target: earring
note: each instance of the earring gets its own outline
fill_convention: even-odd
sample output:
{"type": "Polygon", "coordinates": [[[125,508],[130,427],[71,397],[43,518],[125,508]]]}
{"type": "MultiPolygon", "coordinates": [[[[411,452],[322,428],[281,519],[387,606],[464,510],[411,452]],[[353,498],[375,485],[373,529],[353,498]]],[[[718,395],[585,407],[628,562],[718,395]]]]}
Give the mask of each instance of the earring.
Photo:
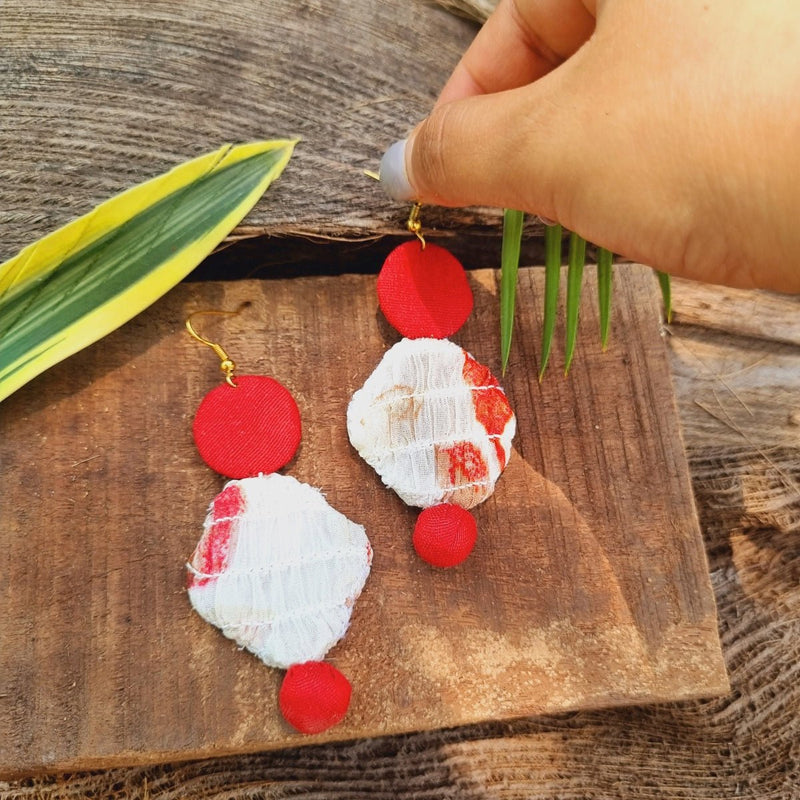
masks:
{"type": "Polygon", "coordinates": [[[352,398],[346,415],[349,439],[361,456],[408,505],[422,507],[411,541],[420,557],[436,567],[450,567],[461,563],[473,549],[477,535],[476,521],[468,510],[490,497],[510,455],[517,422],[505,393],[489,370],[447,337],[458,331],[473,310],[473,297],[464,267],[444,248],[425,242],[421,229],[419,204],[413,205],[406,227],[418,237],[395,248],[387,257],[377,279],[378,302],[385,318],[405,337],[386,352],[376,369],[352,398]]]}
{"type": "Polygon", "coordinates": [[[239,312],[199,311],[187,318],[186,327],[193,339],[211,348],[220,359],[224,381],[205,395],[194,417],[193,436],[202,458],[213,469],[231,479],[211,503],[201,537],[187,566],[189,600],[199,615],[270,666],[288,670],[279,691],[279,707],[286,721],[301,733],[319,733],[342,720],[350,703],[351,687],[345,675],[321,659],[345,635],[354,604],[369,574],[373,552],[364,529],[331,507],[317,489],[277,472],[293,458],[301,439],[300,411],[290,392],[272,377],[252,375],[235,376],[235,364],[221,346],[197,334],[191,319],[200,314],[234,314],[239,312]]]}

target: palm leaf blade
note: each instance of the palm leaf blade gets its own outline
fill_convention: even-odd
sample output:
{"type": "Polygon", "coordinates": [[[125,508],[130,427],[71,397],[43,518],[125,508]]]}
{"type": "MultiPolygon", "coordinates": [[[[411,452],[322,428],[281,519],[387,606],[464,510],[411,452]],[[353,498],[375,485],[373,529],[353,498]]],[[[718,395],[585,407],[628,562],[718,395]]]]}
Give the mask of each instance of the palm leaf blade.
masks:
{"type": "Polygon", "coordinates": [[[607,347],[610,327],[612,286],[612,274],[613,254],[605,248],[598,248],[597,273],[598,295],[601,346],[604,351],[607,347]]]}
{"type": "Polygon", "coordinates": [[[661,290],[665,316],[667,323],[671,323],[672,315],[671,290],[671,282],[669,274],[657,270],[656,273],[661,290]]]}
{"type": "Polygon", "coordinates": [[[539,374],[538,378],[541,383],[548,364],[555,327],[557,315],[561,262],[562,227],[557,224],[545,226],[545,295],[542,330],[542,348],[539,374]]]}
{"type": "Polygon", "coordinates": [[[523,212],[505,208],[504,213],[501,259],[500,314],[501,354],[502,373],[505,374],[509,358],[512,338],[521,243],[524,216],[523,212]]]}
{"type": "Polygon", "coordinates": [[[568,374],[571,366],[577,337],[580,302],[580,294],[582,285],[585,260],[586,241],[573,231],[570,236],[565,318],[565,360],[564,375],[568,374]]]}

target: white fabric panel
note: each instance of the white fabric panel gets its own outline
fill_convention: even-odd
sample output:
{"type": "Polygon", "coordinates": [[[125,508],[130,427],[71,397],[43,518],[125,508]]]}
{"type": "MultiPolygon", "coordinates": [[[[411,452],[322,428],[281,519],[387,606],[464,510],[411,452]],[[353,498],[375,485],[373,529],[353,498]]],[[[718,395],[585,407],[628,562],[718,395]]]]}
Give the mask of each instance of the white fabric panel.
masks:
{"type": "Polygon", "coordinates": [[[244,507],[231,521],[226,560],[219,573],[210,575],[202,572],[201,550],[217,524],[225,525],[226,519],[215,519],[213,502],[204,524],[204,534],[189,565],[190,577],[189,597],[198,614],[269,665],[284,668],[296,663],[321,659],[346,632],[354,604],[369,574],[373,554],[364,529],[331,507],[318,490],[291,477],[275,473],[229,482],[223,490],[235,485],[241,492],[244,507]]]}
{"type": "Polygon", "coordinates": [[[348,407],[347,424],[350,441],[359,453],[379,474],[386,486],[394,490],[407,504],[424,508],[448,501],[470,509],[493,493],[495,484],[510,456],[517,421],[508,407],[509,418],[500,434],[490,434],[475,414],[481,392],[494,391],[506,401],[502,389],[494,382],[480,386],[473,385],[465,378],[465,363],[472,357],[450,340],[422,339],[402,339],[388,351],[362,388],[355,393],[348,407]],[[467,463],[458,467],[456,454],[467,463]]]}

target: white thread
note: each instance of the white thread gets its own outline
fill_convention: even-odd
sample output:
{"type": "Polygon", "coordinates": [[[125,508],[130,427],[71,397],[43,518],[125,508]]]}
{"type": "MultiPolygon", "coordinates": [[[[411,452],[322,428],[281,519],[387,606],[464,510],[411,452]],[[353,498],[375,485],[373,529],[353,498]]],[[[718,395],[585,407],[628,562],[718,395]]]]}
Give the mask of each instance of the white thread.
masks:
{"type": "MultiPolygon", "coordinates": [[[[351,558],[354,554],[362,552],[359,546],[347,550],[341,549],[327,553],[319,552],[314,552],[298,555],[295,559],[278,562],[273,561],[268,564],[242,569],[237,569],[235,573],[231,570],[226,570],[229,574],[246,575],[264,575],[313,562],[321,562],[327,560],[335,560],[341,558],[351,558]]],[[[196,569],[191,563],[187,563],[186,568],[198,578],[217,578],[221,573],[205,573],[196,569]]]]}
{"type": "MultiPolygon", "coordinates": [[[[286,612],[281,615],[281,622],[307,617],[314,614],[327,611],[327,604],[321,604],[316,607],[310,607],[290,612],[286,612]]],[[[255,627],[270,626],[275,624],[275,620],[252,619],[254,620],[244,620],[237,623],[230,624],[226,626],[227,630],[232,630],[251,627],[255,627]]]]}
{"type": "MultiPolygon", "coordinates": [[[[383,452],[390,453],[394,453],[407,451],[424,450],[434,446],[445,447],[454,445],[463,442],[461,439],[444,440],[424,439],[424,440],[415,441],[399,446],[386,448],[383,452]]],[[[502,434],[493,434],[486,437],[489,441],[500,440],[504,438],[502,434]]]]}
{"type": "MultiPolygon", "coordinates": [[[[382,408],[395,402],[413,399],[430,399],[440,397],[448,397],[454,394],[461,394],[464,389],[462,386],[449,386],[437,389],[410,393],[403,395],[393,395],[390,400],[374,404],[375,408],[382,408]]],[[[469,386],[467,390],[476,393],[493,390],[498,390],[503,391],[502,387],[498,385],[487,385],[485,386],[469,386]]]]}

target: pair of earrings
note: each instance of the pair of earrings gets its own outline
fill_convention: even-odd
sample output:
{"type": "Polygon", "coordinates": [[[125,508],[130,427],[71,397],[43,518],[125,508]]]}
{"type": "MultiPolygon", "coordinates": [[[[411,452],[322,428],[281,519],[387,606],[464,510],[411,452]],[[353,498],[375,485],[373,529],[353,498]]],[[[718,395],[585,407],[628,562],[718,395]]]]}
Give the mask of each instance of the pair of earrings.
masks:
{"type": "MultiPolygon", "coordinates": [[[[186,324],[190,335],[216,352],[226,379],[203,398],[195,417],[192,431],[201,456],[211,468],[231,479],[210,505],[202,536],[188,564],[188,594],[193,607],[205,619],[270,666],[288,669],[277,698],[284,718],[301,733],[319,733],[342,720],[350,703],[351,687],[345,676],[321,659],[346,633],[353,606],[369,574],[373,553],[364,529],[331,507],[317,489],[277,472],[293,458],[302,436],[299,408],[287,388],[268,376],[234,376],[235,365],[221,346],[198,335],[189,318],[186,324]]],[[[388,255],[377,280],[378,301],[385,317],[405,337],[390,349],[347,407],[347,430],[352,445],[406,503],[423,508],[414,529],[413,544],[420,557],[436,567],[450,567],[462,562],[474,547],[478,530],[469,509],[489,497],[509,458],[516,421],[505,394],[489,370],[448,338],[462,326],[473,309],[473,296],[463,266],[447,250],[426,242],[420,231],[419,206],[414,205],[407,226],[419,239],[402,244],[388,255]]]]}

